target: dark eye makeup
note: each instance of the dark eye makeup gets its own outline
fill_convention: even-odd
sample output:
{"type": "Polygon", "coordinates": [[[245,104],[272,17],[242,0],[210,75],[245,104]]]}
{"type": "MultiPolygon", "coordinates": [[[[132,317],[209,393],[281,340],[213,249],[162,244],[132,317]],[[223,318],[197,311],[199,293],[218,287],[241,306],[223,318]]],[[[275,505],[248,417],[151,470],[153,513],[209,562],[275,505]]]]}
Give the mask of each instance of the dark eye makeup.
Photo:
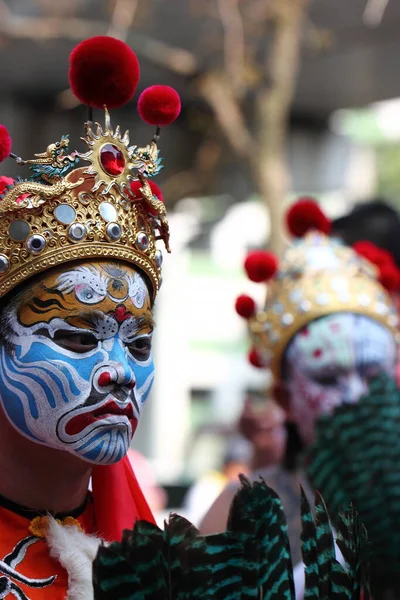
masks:
{"type": "Polygon", "coordinates": [[[128,346],[129,351],[133,357],[137,360],[142,361],[146,361],[150,357],[151,351],[151,338],[147,337],[139,337],[130,344],[128,346]]]}
{"type": "Polygon", "coordinates": [[[95,336],[87,332],[81,332],[62,331],[62,330],[55,333],[53,340],[57,345],[63,348],[76,353],[86,353],[96,348],[98,344],[98,341],[95,336]]]}
{"type": "MultiPolygon", "coordinates": [[[[60,347],[75,353],[80,354],[89,352],[96,348],[99,342],[95,336],[89,332],[85,331],[79,332],[80,331],[59,330],[54,334],[53,341],[60,347]]],[[[126,346],[130,353],[135,359],[142,362],[148,360],[151,353],[151,346],[152,348],[151,338],[147,336],[143,336],[136,339],[126,346]]],[[[36,335],[42,335],[49,338],[49,332],[43,329],[36,332],[36,335]]]]}

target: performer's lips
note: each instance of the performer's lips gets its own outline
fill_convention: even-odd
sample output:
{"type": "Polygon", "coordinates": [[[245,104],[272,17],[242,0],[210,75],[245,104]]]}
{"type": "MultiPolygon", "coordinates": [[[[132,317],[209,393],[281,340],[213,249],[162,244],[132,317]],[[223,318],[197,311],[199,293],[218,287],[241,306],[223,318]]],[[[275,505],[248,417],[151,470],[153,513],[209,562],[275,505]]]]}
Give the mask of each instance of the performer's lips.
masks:
{"type": "Polygon", "coordinates": [[[137,424],[137,420],[134,415],[133,407],[131,402],[128,403],[126,407],[120,407],[115,401],[111,400],[97,409],[76,415],[70,419],[65,428],[66,435],[75,435],[79,433],[87,427],[97,421],[105,419],[111,416],[124,416],[128,418],[133,428],[136,429],[137,424]]]}

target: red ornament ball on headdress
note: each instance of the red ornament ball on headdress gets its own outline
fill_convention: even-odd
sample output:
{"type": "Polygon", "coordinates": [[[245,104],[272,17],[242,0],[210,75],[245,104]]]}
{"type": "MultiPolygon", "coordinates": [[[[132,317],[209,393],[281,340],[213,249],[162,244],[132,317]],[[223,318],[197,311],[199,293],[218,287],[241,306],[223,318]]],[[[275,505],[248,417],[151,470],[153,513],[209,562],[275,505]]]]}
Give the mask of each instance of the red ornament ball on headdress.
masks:
{"type": "Polygon", "coordinates": [[[353,249],[361,256],[367,259],[374,264],[378,266],[390,265],[395,266],[394,260],[391,254],[386,250],[377,246],[373,243],[367,240],[361,240],[353,244],[353,249]]]}
{"type": "MultiPolygon", "coordinates": [[[[142,184],[140,180],[135,180],[130,182],[130,189],[133,195],[133,200],[138,201],[142,200],[142,195],[140,191],[139,191],[143,184],[142,184]]],[[[164,202],[163,194],[160,188],[157,184],[150,180],[148,180],[149,185],[153,194],[162,202],[164,202]]],[[[157,215],[156,211],[152,208],[146,204],[146,211],[154,216],[158,216],[157,215]]]]}
{"type": "Polygon", "coordinates": [[[255,349],[251,349],[249,353],[248,354],[248,360],[252,366],[256,367],[257,368],[263,368],[264,366],[262,361],[258,353],[255,349]]]}
{"type": "Polygon", "coordinates": [[[0,125],[0,163],[10,156],[12,146],[12,142],[11,138],[7,129],[4,125],[0,125]]]}
{"type": "Polygon", "coordinates": [[[392,293],[398,291],[400,287],[400,273],[396,266],[388,264],[382,266],[379,270],[379,280],[381,284],[387,291],[392,293]]]}
{"type": "Polygon", "coordinates": [[[3,194],[6,190],[8,185],[9,186],[10,186],[14,184],[14,179],[6,176],[0,176],[0,194],[3,194]]]}
{"type": "Polygon", "coordinates": [[[71,88],[75,96],[83,103],[95,108],[101,108],[105,105],[109,108],[119,107],[127,103],[132,97],[138,84],[140,73],[140,68],[138,60],[132,49],[124,42],[108,36],[96,36],[83,41],[74,48],[70,55],[69,79],[71,88]]]}
{"type": "Polygon", "coordinates": [[[278,269],[278,261],[275,255],[269,252],[263,251],[254,251],[249,253],[245,260],[244,267],[250,280],[258,283],[267,281],[274,276],[278,269]]]}
{"type": "Polygon", "coordinates": [[[235,308],[238,315],[245,319],[247,319],[254,315],[256,310],[256,305],[254,300],[249,296],[244,294],[239,296],[236,300],[235,304],[235,308]]]}
{"type": "Polygon", "coordinates": [[[173,87],[161,85],[154,85],[144,90],[139,97],[138,102],[138,112],[142,120],[149,124],[157,126],[165,126],[170,124],[179,116],[181,109],[181,103],[179,95],[173,87]]]}
{"type": "Polygon", "coordinates": [[[286,215],[286,222],[289,232],[296,237],[303,237],[310,231],[315,230],[325,234],[329,235],[331,228],[331,223],[314,199],[306,197],[300,199],[289,208],[286,215]]]}

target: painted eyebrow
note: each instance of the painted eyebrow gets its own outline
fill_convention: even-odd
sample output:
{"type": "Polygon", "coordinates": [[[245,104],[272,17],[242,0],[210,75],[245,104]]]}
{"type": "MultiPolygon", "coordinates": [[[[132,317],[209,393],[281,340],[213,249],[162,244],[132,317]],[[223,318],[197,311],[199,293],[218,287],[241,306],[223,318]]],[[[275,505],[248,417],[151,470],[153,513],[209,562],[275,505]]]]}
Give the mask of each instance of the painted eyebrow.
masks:
{"type": "MultiPolygon", "coordinates": [[[[74,314],[74,318],[78,317],[84,322],[86,322],[88,326],[93,328],[95,324],[94,319],[103,319],[106,315],[101,311],[82,311],[75,315],[74,314]]],[[[146,327],[152,331],[154,330],[155,326],[155,322],[153,316],[150,314],[147,314],[136,317],[138,331],[141,329],[146,327]]]]}

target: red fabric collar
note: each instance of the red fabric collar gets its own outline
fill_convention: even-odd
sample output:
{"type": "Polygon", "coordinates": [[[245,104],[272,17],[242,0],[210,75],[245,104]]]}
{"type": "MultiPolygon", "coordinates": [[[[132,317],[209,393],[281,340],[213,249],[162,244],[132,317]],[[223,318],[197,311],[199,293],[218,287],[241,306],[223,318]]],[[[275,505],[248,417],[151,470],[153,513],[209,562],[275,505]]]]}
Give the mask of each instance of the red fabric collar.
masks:
{"type": "Polygon", "coordinates": [[[121,461],[113,465],[101,466],[94,466],[92,474],[92,483],[94,506],[96,523],[99,535],[107,541],[121,541],[123,529],[132,529],[136,520],[144,520],[155,524],[154,518],[132,469],[129,459],[126,455],[121,461]]]}

